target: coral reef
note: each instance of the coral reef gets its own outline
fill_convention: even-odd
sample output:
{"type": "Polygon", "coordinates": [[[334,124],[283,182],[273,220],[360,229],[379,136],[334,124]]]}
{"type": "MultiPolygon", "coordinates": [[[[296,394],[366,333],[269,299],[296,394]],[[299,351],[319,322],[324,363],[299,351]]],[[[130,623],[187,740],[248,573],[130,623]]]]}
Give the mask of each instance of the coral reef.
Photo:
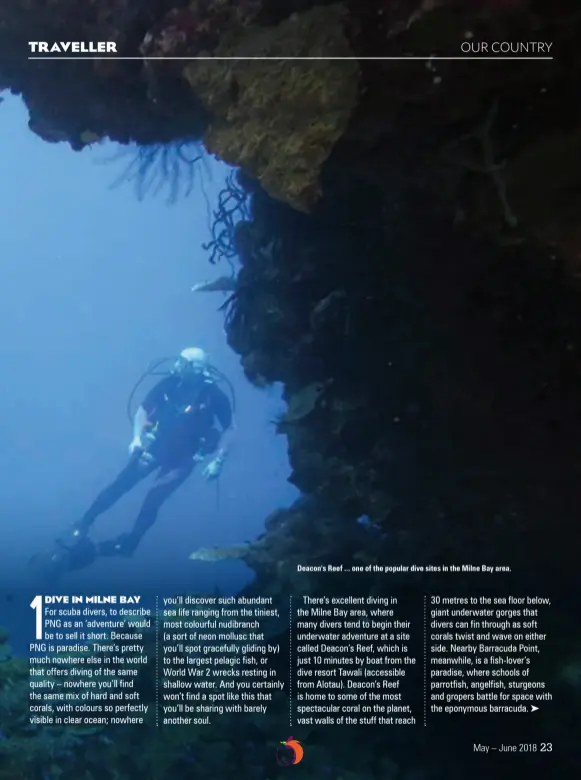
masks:
{"type": "Polygon", "coordinates": [[[205,147],[227,162],[241,166],[250,175],[257,178],[269,194],[303,210],[310,210],[320,197],[319,174],[335,143],[344,133],[357,102],[359,67],[355,60],[333,61],[324,57],[351,57],[353,53],[343,32],[344,9],[340,5],[314,9],[271,28],[250,27],[241,35],[228,36],[215,50],[216,56],[261,58],[310,57],[311,61],[272,61],[248,60],[197,62],[187,66],[183,74],[213,118],[204,136],[205,147]]]}
{"type": "MultiPolygon", "coordinates": [[[[432,197],[398,179],[382,185],[345,167],[338,150],[324,174],[324,200],[311,218],[267,197],[261,188],[249,187],[251,220],[239,223],[234,233],[241,263],[237,289],[225,318],[229,344],[239,353],[248,378],[257,385],[282,381],[289,410],[276,424],[287,436],[293,483],[308,497],[268,518],[264,536],[242,549],[206,552],[206,558],[237,555],[257,572],[250,592],[327,594],[331,584],[324,574],[297,572],[297,565],[410,562],[435,568],[455,561],[508,563],[510,572],[495,578],[493,593],[537,592],[539,571],[544,572],[546,589],[559,605],[552,630],[563,649],[579,641],[567,593],[581,595],[575,552],[562,542],[575,537],[577,524],[578,466],[576,456],[581,388],[576,346],[581,338],[581,303],[567,276],[567,267],[531,238],[504,245],[460,231],[432,197]],[[364,514],[370,525],[355,523],[364,514]],[[422,230],[413,227],[420,213],[422,230]]],[[[404,598],[433,590],[472,593],[485,585],[466,576],[444,584],[436,573],[391,581],[388,591],[404,598]]],[[[539,721],[540,734],[560,732],[568,747],[566,762],[578,755],[570,731],[577,706],[570,695],[571,711],[556,722],[552,715],[539,721]]],[[[558,652],[545,660],[544,677],[557,687],[564,660],[558,652]]],[[[387,592],[383,575],[368,575],[356,584],[365,594],[387,592]]]]}
{"type": "Polygon", "coordinates": [[[173,7],[148,31],[140,47],[140,51],[145,57],[174,56],[190,56],[205,55],[216,52],[223,35],[238,31],[251,23],[260,11],[262,6],[262,0],[192,0],[185,7],[181,6],[173,7]]]}
{"type": "Polygon", "coordinates": [[[425,537],[442,536],[465,551],[466,533],[474,534],[474,550],[510,549],[515,536],[525,533],[530,545],[525,553],[542,555],[546,563],[564,556],[560,533],[547,534],[547,518],[567,536],[576,525],[573,514],[551,510],[557,488],[560,502],[572,501],[577,489],[576,465],[569,457],[575,442],[573,407],[579,391],[576,351],[581,325],[577,299],[555,261],[533,243],[504,246],[468,240],[424,201],[422,233],[412,230],[419,201],[363,185],[357,191],[339,163],[324,204],[313,219],[271,201],[259,189],[252,197],[252,221],[237,227],[241,263],[237,292],[226,315],[229,343],[239,353],[251,382],[283,382],[289,410],[279,421],[288,437],[294,483],[306,494],[317,494],[354,519],[363,514],[390,527],[419,528],[425,537]],[[507,520],[494,525],[474,523],[465,529],[462,518],[453,519],[445,505],[454,504],[454,514],[465,516],[478,509],[507,507],[507,520]],[[365,224],[378,226],[370,241],[365,224]],[[352,261],[363,252],[365,266],[352,261]]]}
{"type": "Polygon", "coordinates": [[[163,95],[157,94],[147,82],[140,62],[106,59],[53,61],[27,61],[29,54],[28,41],[111,41],[116,43],[118,54],[131,57],[139,53],[139,46],[147,29],[155,23],[164,6],[166,13],[174,4],[168,1],[137,3],[108,0],[88,3],[81,0],[57,0],[48,4],[42,0],[8,0],[0,10],[0,85],[22,96],[30,113],[29,127],[47,142],[68,142],[75,151],[105,136],[122,143],[134,142],[147,145],[201,137],[207,122],[207,116],[199,103],[180,81],[163,81],[163,95]]]}

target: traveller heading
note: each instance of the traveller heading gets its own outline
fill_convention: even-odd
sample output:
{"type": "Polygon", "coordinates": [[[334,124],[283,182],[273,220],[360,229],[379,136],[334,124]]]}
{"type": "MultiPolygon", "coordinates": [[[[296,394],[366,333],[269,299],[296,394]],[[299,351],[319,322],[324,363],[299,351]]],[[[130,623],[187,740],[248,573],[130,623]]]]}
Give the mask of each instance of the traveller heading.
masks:
{"type": "Polygon", "coordinates": [[[57,42],[35,41],[29,41],[28,46],[31,54],[117,54],[117,43],[110,41],[92,41],[88,42],[82,41],[63,41],[57,42]]]}

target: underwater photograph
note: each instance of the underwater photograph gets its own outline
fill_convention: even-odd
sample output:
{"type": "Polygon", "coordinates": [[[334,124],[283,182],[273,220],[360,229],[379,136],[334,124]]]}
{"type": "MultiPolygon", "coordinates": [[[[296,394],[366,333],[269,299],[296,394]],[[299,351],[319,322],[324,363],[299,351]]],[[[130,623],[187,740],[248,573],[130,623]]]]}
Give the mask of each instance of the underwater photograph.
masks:
{"type": "Polygon", "coordinates": [[[0,395],[0,780],[291,780],[548,780],[580,777],[581,765],[581,12],[571,0],[4,0],[0,3],[0,395]]]}

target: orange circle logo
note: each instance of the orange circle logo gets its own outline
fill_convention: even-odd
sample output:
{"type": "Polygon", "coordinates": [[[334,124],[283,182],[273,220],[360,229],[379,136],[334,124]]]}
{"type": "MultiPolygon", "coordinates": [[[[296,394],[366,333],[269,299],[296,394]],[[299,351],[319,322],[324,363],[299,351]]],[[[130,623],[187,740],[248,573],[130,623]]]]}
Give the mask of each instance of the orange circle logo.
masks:
{"type": "Polygon", "coordinates": [[[277,749],[276,757],[277,759],[277,763],[282,766],[288,766],[297,764],[301,762],[304,755],[304,751],[299,741],[290,736],[287,740],[280,742],[285,747],[277,749]]]}

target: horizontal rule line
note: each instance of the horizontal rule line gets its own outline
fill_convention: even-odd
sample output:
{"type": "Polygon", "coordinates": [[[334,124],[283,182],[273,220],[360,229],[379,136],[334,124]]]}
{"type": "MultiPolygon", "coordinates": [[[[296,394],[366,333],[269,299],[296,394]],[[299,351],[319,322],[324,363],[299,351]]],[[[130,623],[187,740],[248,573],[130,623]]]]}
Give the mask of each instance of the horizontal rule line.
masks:
{"type": "Polygon", "coordinates": [[[176,61],[209,61],[213,60],[222,61],[407,61],[440,61],[477,60],[550,61],[555,59],[551,56],[505,56],[501,55],[495,56],[465,55],[461,56],[408,56],[364,57],[281,57],[205,56],[201,57],[189,56],[179,57],[159,56],[111,56],[107,55],[95,56],[74,55],[70,56],[52,55],[34,55],[27,58],[31,60],[107,60],[176,61]]]}

